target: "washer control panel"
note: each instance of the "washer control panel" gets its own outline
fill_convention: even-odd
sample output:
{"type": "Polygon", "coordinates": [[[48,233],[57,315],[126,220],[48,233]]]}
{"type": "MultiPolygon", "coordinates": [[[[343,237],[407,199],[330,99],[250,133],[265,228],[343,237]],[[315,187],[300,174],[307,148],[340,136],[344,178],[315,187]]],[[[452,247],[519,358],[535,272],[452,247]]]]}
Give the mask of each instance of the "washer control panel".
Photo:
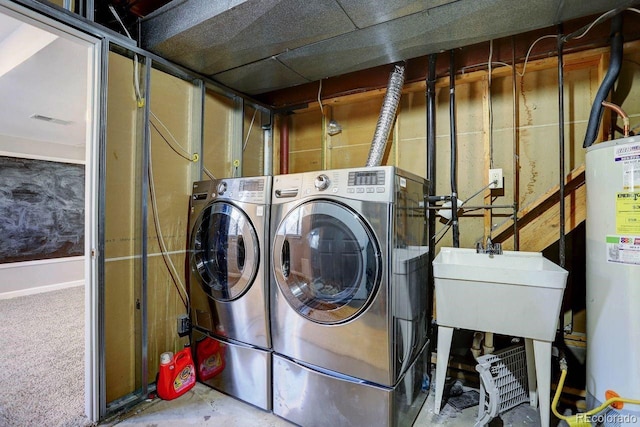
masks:
{"type": "Polygon", "coordinates": [[[200,201],[206,201],[214,199],[220,199],[261,204],[268,204],[271,196],[271,183],[272,177],[268,176],[261,177],[239,178],[232,178],[195,182],[193,185],[192,199],[194,203],[200,201]]]}

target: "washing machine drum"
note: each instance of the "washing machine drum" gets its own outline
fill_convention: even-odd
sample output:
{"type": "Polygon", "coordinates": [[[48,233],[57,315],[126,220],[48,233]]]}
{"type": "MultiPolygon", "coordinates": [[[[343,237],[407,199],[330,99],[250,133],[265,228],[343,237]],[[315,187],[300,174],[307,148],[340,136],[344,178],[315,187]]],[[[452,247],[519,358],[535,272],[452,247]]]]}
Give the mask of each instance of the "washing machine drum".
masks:
{"type": "Polygon", "coordinates": [[[275,280],[290,306],[303,317],[319,323],[330,324],[345,322],[363,312],[374,297],[379,287],[381,272],[381,253],[373,233],[362,217],[346,206],[330,201],[316,201],[300,205],[286,215],[275,232],[273,251],[275,280]]]}
{"type": "Polygon", "coordinates": [[[240,209],[231,204],[224,202],[214,202],[203,209],[193,225],[190,249],[190,263],[192,275],[210,297],[220,301],[230,301],[241,297],[250,287],[256,276],[260,257],[259,252],[258,238],[254,227],[245,213],[240,209]]]}

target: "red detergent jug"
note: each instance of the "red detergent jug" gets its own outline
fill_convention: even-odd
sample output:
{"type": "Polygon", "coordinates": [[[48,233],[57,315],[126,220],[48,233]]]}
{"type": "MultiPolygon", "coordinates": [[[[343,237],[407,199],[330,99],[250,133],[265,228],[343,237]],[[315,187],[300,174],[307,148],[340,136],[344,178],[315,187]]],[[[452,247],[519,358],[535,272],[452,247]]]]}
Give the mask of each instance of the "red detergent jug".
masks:
{"type": "Polygon", "coordinates": [[[157,383],[157,393],[159,397],[165,400],[172,400],[184,394],[194,386],[196,381],[195,370],[190,347],[187,347],[175,354],[168,352],[162,354],[157,383]]]}
{"type": "Polygon", "coordinates": [[[225,359],[224,355],[225,351],[225,345],[222,343],[209,337],[205,337],[204,339],[196,344],[196,357],[198,368],[198,376],[201,381],[206,381],[214,377],[224,370],[225,366],[225,359]]]}

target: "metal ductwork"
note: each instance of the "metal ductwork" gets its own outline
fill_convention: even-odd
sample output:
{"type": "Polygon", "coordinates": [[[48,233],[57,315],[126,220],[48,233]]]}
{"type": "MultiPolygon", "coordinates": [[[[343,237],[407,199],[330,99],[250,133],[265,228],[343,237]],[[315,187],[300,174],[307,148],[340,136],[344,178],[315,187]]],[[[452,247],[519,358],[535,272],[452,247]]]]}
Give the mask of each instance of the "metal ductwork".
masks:
{"type": "Polygon", "coordinates": [[[387,0],[374,2],[358,0],[320,0],[303,2],[298,0],[174,0],[140,20],[141,47],[215,80],[228,87],[250,95],[255,95],[413,58],[551,26],[577,18],[601,13],[616,7],[627,7],[638,0],[533,0],[523,1],[501,0],[387,0]]]}
{"type": "Polygon", "coordinates": [[[388,138],[395,119],[403,88],[405,75],[405,66],[403,62],[394,66],[394,70],[390,75],[386,93],[376,127],[372,143],[366,164],[367,167],[380,166],[384,155],[388,138]]]}

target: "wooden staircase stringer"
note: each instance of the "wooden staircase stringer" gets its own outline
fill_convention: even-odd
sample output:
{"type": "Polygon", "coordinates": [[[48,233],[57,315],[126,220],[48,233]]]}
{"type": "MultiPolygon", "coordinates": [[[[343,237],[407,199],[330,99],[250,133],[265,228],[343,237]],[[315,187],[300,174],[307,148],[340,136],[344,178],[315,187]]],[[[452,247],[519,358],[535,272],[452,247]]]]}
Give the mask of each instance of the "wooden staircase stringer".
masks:
{"type": "MultiPolygon", "coordinates": [[[[558,185],[549,190],[535,201],[517,213],[517,229],[519,240],[519,250],[524,251],[540,252],[559,240],[560,186],[558,185]]],[[[582,164],[567,175],[565,187],[565,235],[574,229],[586,219],[586,199],[585,168],[582,164]]],[[[514,232],[513,219],[509,219],[492,231],[492,241],[501,242],[504,250],[514,250],[514,232]]]]}

